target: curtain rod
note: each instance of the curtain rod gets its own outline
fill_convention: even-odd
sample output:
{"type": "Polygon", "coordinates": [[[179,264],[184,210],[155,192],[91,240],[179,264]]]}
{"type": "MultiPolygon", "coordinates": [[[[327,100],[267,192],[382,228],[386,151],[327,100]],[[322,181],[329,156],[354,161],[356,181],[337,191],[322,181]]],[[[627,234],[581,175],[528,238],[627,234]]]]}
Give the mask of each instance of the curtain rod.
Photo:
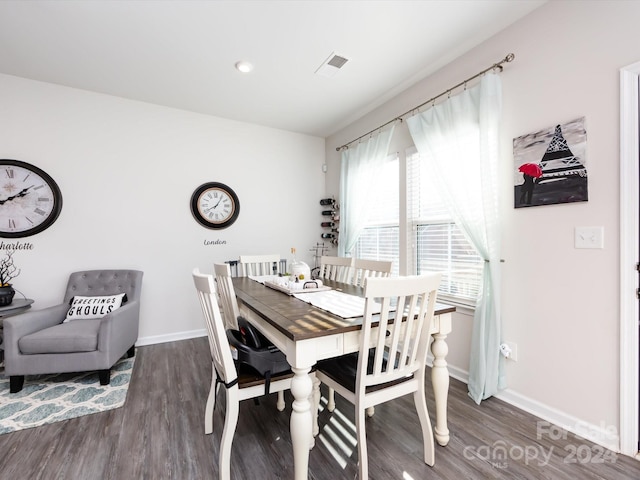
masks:
{"type": "Polygon", "coordinates": [[[509,53],[505,58],[498,62],[441,93],[435,96],[419,105],[400,115],[351,141],[339,147],[336,147],[336,152],[346,148],[353,143],[398,120],[402,121],[403,117],[413,112],[445,95],[449,95],[454,90],[464,85],[466,87],[467,83],[483,75],[488,71],[497,69],[501,72],[503,69],[502,64],[511,62],[515,59],[515,55],[513,53],[509,53]]]}

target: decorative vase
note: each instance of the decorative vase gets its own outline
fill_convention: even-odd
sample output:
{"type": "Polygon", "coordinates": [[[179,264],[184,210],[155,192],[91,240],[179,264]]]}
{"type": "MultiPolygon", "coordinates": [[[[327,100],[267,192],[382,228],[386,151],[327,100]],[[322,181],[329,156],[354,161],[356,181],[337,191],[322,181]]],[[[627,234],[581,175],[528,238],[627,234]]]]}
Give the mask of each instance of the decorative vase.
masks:
{"type": "Polygon", "coordinates": [[[12,303],[15,293],[15,291],[11,285],[5,286],[0,286],[0,307],[8,306],[12,303]]]}

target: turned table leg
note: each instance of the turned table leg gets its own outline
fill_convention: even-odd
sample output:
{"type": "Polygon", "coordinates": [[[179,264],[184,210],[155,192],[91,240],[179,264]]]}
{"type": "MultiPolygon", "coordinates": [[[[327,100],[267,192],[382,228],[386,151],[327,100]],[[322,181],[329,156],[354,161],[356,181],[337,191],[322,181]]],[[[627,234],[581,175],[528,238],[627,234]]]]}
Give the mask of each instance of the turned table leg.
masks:
{"type": "Polygon", "coordinates": [[[291,391],[294,398],[292,405],[292,410],[290,423],[290,427],[294,458],[294,476],[295,480],[308,480],[308,470],[310,438],[313,438],[311,407],[311,403],[309,400],[311,396],[313,383],[309,373],[311,368],[297,368],[291,367],[294,374],[291,385],[291,391]]]}
{"type": "Polygon", "coordinates": [[[446,359],[445,359],[448,352],[448,347],[446,343],[446,334],[434,333],[431,350],[434,357],[431,375],[436,407],[436,424],[434,430],[435,438],[439,445],[444,446],[448,444],[449,440],[449,430],[447,426],[447,400],[449,385],[449,374],[446,359]]]}

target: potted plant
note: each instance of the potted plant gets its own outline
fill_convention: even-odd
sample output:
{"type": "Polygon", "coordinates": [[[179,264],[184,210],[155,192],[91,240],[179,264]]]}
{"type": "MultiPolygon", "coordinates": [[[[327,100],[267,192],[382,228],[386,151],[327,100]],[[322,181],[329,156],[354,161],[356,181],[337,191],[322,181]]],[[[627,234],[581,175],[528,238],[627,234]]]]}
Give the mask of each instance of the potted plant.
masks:
{"type": "Polygon", "coordinates": [[[7,306],[12,303],[15,292],[10,282],[20,274],[20,270],[15,266],[13,256],[15,250],[7,250],[5,256],[0,261],[0,307],[7,306]]]}

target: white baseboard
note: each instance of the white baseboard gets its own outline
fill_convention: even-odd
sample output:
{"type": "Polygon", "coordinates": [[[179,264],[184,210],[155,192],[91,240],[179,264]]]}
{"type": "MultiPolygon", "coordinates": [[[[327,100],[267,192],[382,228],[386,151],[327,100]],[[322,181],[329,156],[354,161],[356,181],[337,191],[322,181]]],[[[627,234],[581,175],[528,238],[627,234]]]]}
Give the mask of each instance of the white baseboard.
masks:
{"type": "Polygon", "coordinates": [[[449,375],[454,378],[462,382],[463,383],[468,384],[468,372],[457,367],[450,365],[447,366],[447,367],[449,371],[449,375]]]}
{"type": "MultiPolygon", "coordinates": [[[[452,365],[448,364],[447,368],[449,372],[449,376],[454,378],[468,385],[468,372],[452,365]]],[[[426,365],[433,368],[433,356],[430,352],[428,355],[426,365]]]]}
{"type": "MultiPolygon", "coordinates": [[[[619,433],[614,426],[598,425],[586,422],[566,413],[546,405],[509,389],[505,389],[499,392],[495,397],[511,405],[538,417],[547,422],[620,454],[620,440],[619,433]]],[[[451,365],[447,365],[450,376],[468,385],[468,372],[451,365]]],[[[426,362],[431,366],[432,357],[426,362]]],[[[543,431],[549,431],[545,427],[543,431]]]]}
{"type": "Polygon", "coordinates": [[[607,425],[602,424],[598,425],[587,422],[576,417],[532,399],[509,389],[505,389],[500,392],[495,397],[542,419],[554,425],[562,428],[572,433],[620,454],[620,438],[618,430],[615,426],[607,425]]]}
{"type": "Polygon", "coordinates": [[[180,332],[170,334],[145,337],[139,338],[137,342],[136,341],[136,346],[143,346],[164,343],[175,341],[186,340],[186,339],[202,337],[207,335],[206,329],[202,329],[198,330],[194,330],[190,331],[180,332]]]}

